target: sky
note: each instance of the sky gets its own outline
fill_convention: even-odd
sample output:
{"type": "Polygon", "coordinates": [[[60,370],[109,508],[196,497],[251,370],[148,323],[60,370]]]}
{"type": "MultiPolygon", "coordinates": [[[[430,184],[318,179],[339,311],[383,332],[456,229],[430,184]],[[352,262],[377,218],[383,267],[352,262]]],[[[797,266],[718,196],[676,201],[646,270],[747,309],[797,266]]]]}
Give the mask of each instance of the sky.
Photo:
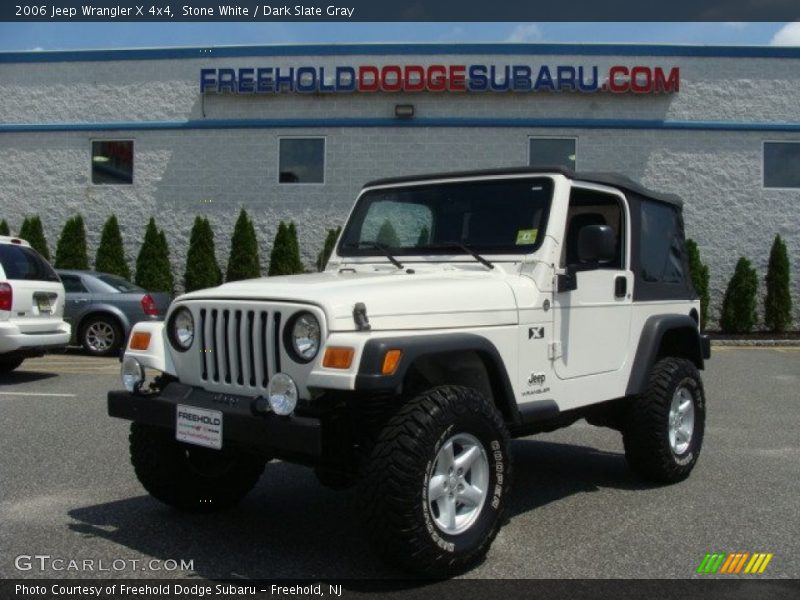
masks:
{"type": "Polygon", "coordinates": [[[800,23],[720,22],[664,23],[349,23],[229,23],[0,23],[0,51],[123,48],[133,47],[208,46],[340,42],[468,42],[639,43],[737,45],[781,45],[800,46],[800,23]]]}

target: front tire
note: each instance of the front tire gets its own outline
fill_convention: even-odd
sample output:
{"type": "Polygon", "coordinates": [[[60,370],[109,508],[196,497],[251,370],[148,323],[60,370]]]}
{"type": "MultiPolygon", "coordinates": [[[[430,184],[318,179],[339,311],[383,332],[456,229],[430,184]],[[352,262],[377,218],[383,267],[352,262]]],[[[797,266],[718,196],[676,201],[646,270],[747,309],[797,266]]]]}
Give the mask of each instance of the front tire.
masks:
{"type": "Polygon", "coordinates": [[[443,386],[429,390],[408,403],[389,422],[381,432],[364,466],[357,493],[360,509],[368,535],[376,552],[388,561],[425,576],[444,577],[458,573],[482,559],[499,531],[510,486],[511,467],[508,432],[496,407],[472,388],[443,386]]]}
{"type": "Polygon", "coordinates": [[[155,498],[164,503],[184,511],[197,512],[212,512],[228,508],[238,503],[257,483],[264,469],[265,461],[251,456],[228,451],[221,451],[182,444],[175,440],[170,430],[132,422],[130,434],[130,455],[137,477],[147,491],[155,498]]]}
{"type": "Polygon", "coordinates": [[[703,385],[698,371],[693,363],[685,359],[668,357],[657,362],[652,371],[645,392],[633,400],[623,432],[626,459],[632,470],[645,479],[660,483],[675,483],[688,477],[696,463],[703,443],[706,408],[703,385]]]}

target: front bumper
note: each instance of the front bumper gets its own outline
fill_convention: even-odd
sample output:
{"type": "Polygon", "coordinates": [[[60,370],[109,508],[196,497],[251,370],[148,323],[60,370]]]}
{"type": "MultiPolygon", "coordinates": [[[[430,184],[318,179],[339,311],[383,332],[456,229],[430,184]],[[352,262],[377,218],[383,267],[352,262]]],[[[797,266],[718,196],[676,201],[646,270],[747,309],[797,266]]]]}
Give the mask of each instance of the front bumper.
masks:
{"type": "Polygon", "coordinates": [[[180,404],[221,411],[223,415],[223,447],[234,446],[250,451],[271,455],[300,455],[317,458],[322,452],[322,432],[320,419],[299,416],[282,417],[270,413],[264,414],[255,412],[256,399],[244,397],[211,393],[201,389],[174,382],[168,384],[158,395],[138,395],[123,391],[112,391],[108,393],[108,412],[110,416],[168,429],[174,432],[176,424],[176,406],[180,404]]]}
{"type": "Polygon", "coordinates": [[[65,348],[70,341],[71,333],[70,325],[64,321],[60,321],[43,326],[39,323],[18,325],[15,321],[0,323],[0,354],[14,354],[28,357],[41,355],[46,352],[65,348]]]}
{"type": "Polygon", "coordinates": [[[701,346],[701,350],[702,356],[704,360],[709,360],[711,355],[711,349],[710,336],[704,334],[700,336],[701,346]]]}

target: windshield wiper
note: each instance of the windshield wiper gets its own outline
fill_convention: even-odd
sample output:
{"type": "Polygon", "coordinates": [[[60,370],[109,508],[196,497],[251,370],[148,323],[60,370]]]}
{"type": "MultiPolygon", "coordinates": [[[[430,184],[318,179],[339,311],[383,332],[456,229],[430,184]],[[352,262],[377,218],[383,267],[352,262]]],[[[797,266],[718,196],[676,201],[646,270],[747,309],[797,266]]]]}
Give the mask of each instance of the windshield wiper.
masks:
{"type": "Polygon", "coordinates": [[[403,269],[403,265],[392,254],[388,246],[376,241],[360,241],[358,242],[349,242],[344,244],[344,247],[355,248],[367,247],[376,249],[382,252],[391,263],[399,269],[403,269]]]}
{"type": "Polygon", "coordinates": [[[494,265],[488,260],[466,245],[460,242],[452,241],[447,241],[443,242],[439,242],[422,246],[428,248],[458,248],[470,255],[482,264],[490,269],[494,269],[494,265]]]}

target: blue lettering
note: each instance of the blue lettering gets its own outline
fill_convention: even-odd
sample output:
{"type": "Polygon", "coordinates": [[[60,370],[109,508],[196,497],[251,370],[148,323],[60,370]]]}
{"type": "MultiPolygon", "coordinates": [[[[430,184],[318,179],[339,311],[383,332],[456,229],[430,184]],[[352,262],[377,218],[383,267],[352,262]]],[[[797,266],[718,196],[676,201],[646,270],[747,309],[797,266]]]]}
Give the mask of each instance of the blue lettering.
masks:
{"type": "Polygon", "coordinates": [[[530,91],[532,86],[531,73],[531,68],[527,66],[513,66],[512,70],[513,88],[514,91],[530,91]]]}
{"type": "Polygon", "coordinates": [[[236,93],[236,74],[234,69],[228,68],[220,68],[218,71],[218,89],[220,93],[227,91],[231,93],[236,93]]]}
{"type": "Polygon", "coordinates": [[[574,67],[570,66],[557,66],[557,90],[562,91],[565,89],[576,90],[577,88],[575,78],[576,80],[576,71],[574,67]]]}
{"type": "Polygon", "coordinates": [[[494,91],[505,91],[509,89],[509,67],[506,65],[504,68],[504,78],[500,81],[497,80],[497,67],[493,65],[490,68],[490,89],[494,91]]]}
{"type": "Polygon", "coordinates": [[[238,74],[239,78],[238,85],[238,91],[240,94],[247,93],[253,93],[255,88],[254,73],[254,68],[240,68],[238,74]]]}
{"type": "Polygon", "coordinates": [[[216,74],[216,69],[201,69],[200,78],[200,82],[201,94],[208,92],[206,91],[217,92],[217,84],[215,76],[216,74]]]}
{"type": "Polygon", "coordinates": [[[268,93],[274,91],[274,81],[272,75],[273,68],[258,68],[256,71],[256,93],[268,93]]]}
{"type": "Polygon", "coordinates": [[[326,83],[325,78],[325,71],[324,67],[319,67],[319,91],[328,93],[336,91],[335,81],[329,84],[326,83]]]}
{"type": "Polygon", "coordinates": [[[283,86],[287,86],[287,91],[291,92],[294,91],[294,69],[295,68],[291,67],[288,69],[289,73],[287,76],[281,76],[281,68],[275,68],[275,92],[281,92],[283,86]]]}
{"type": "Polygon", "coordinates": [[[544,88],[548,89],[550,91],[555,91],[554,83],[548,67],[546,66],[542,66],[539,71],[539,72],[534,88],[537,92],[544,88]]]}
{"type": "Polygon", "coordinates": [[[484,91],[488,89],[487,69],[485,65],[470,65],[468,73],[468,88],[472,91],[484,91]]]}
{"type": "Polygon", "coordinates": [[[297,70],[297,76],[296,87],[298,92],[313,92],[317,90],[317,78],[316,69],[313,67],[299,67],[297,70]]]}
{"type": "Polygon", "coordinates": [[[337,67],[335,73],[335,86],[337,92],[349,92],[355,90],[356,86],[356,70],[352,67],[337,67]]]}
{"type": "Polygon", "coordinates": [[[598,90],[599,84],[598,66],[591,67],[593,76],[592,82],[587,83],[584,79],[584,69],[582,66],[578,68],[578,85],[581,92],[593,92],[598,90]]]}

